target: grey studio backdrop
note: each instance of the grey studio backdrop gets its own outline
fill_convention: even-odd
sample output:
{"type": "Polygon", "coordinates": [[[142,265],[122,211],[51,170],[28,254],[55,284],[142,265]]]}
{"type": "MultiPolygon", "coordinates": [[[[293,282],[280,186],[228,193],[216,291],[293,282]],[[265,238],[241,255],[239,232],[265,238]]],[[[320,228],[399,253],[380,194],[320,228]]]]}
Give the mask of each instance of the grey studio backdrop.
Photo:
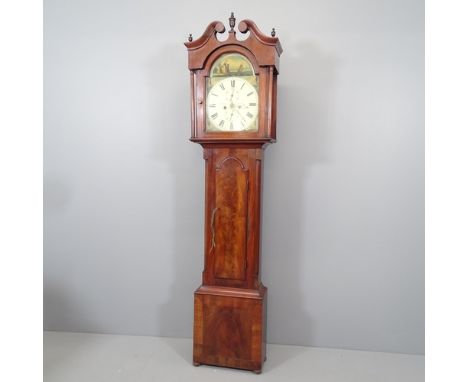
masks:
{"type": "Polygon", "coordinates": [[[283,47],[278,94],[278,142],[266,149],[264,172],[262,279],[269,289],[267,341],[277,343],[423,354],[424,350],[424,1],[380,0],[237,1],[227,6],[221,1],[45,0],[44,13],[44,326],[47,330],[186,337],[192,336],[193,292],[200,283],[203,264],[204,165],[201,146],[190,142],[189,74],[184,43],[189,33],[200,36],[209,22],[217,18],[225,22],[233,10],[239,20],[251,17],[266,34],[275,26],[283,47]]]}

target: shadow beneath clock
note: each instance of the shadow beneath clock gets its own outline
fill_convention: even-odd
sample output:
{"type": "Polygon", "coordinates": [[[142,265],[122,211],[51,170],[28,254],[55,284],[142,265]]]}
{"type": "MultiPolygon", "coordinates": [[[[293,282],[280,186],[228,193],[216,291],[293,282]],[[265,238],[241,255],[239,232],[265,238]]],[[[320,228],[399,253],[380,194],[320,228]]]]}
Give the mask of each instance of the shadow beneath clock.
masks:
{"type": "MultiPolygon", "coordinates": [[[[160,215],[159,219],[166,222],[166,248],[155,248],[155,254],[160,260],[158,273],[165,269],[164,286],[155,292],[155,300],[165,301],[154,306],[156,315],[155,334],[166,337],[191,338],[193,325],[193,310],[194,302],[193,293],[201,282],[201,273],[203,269],[204,233],[204,162],[201,147],[189,141],[191,130],[190,97],[190,76],[187,66],[187,51],[180,42],[166,45],[162,50],[157,51],[148,66],[150,115],[149,145],[152,159],[155,163],[162,162],[167,170],[169,182],[161,182],[161,186],[169,196],[165,202],[171,214],[167,216],[160,215]]],[[[187,357],[186,343],[176,343],[185,360],[191,364],[191,347],[190,349],[190,361],[187,357]]]]}
{"type": "Polygon", "coordinates": [[[297,43],[281,41],[288,51],[282,58],[278,86],[278,118],[277,135],[278,143],[267,149],[264,166],[263,234],[263,257],[262,266],[264,283],[269,288],[268,299],[268,342],[280,344],[318,346],[316,339],[316,316],[314,316],[314,297],[318,293],[309,289],[311,275],[318,271],[310,266],[319,254],[310,249],[315,247],[308,242],[313,228],[312,219],[306,212],[314,196],[307,193],[307,189],[320,187],[320,184],[309,185],[313,179],[310,175],[315,168],[319,168],[332,160],[332,137],[333,133],[332,112],[330,108],[336,60],[312,41],[297,43]]]}
{"type": "Polygon", "coordinates": [[[170,348],[188,364],[192,364],[193,357],[192,353],[193,349],[192,339],[180,338],[161,338],[161,340],[167,344],[170,348]]]}

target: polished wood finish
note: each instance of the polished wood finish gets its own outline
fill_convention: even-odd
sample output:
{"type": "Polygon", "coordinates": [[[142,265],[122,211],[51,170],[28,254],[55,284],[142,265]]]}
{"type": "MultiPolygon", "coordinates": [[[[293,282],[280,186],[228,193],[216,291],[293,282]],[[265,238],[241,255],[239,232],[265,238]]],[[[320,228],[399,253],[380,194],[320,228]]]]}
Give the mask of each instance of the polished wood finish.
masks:
{"type": "Polygon", "coordinates": [[[193,365],[205,364],[245,369],[260,373],[266,356],[266,304],[267,288],[262,285],[260,277],[260,234],[263,154],[266,146],[276,141],[276,104],[277,76],[279,72],[279,58],[282,48],[278,38],[264,35],[251,20],[240,21],[238,28],[241,33],[251,32],[247,39],[240,41],[236,38],[234,14],[228,20],[231,29],[225,41],[219,41],[216,34],[225,32],[225,26],[218,20],[209,24],[202,36],[194,41],[191,36],[186,44],[188,51],[188,66],[191,72],[190,79],[192,120],[191,140],[202,145],[205,162],[205,252],[202,284],[195,292],[194,325],[194,346],[193,365]],[[258,132],[209,132],[205,130],[206,79],[214,62],[224,53],[240,53],[249,59],[258,78],[259,88],[259,109],[258,132]]]}
{"type": "Polygon", "coordinates": [[[265,331],[266,295],[267,291],[264,287],[254,290],[245,290],[237,288],[223,287],[202,286],[195,293],[194,349],[194,363],[224,366],[257,371],[261,371],[263,362],[265,358],[265,331]]]}

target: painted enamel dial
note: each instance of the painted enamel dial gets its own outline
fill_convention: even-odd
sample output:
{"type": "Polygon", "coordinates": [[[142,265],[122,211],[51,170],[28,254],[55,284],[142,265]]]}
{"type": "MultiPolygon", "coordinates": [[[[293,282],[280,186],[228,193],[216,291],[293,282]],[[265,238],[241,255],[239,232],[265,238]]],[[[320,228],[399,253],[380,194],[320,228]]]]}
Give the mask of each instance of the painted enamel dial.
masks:
{"type": "Polygon", "coordinates": [[[258,109],[258,93],[254,86],[246,80],[237,76],[228,77],[218,82],[209,90],[206,101],[206,117],[209,121],[207,130],[227,132],[235,132],[253,130],[257,129],[258,109]]]}

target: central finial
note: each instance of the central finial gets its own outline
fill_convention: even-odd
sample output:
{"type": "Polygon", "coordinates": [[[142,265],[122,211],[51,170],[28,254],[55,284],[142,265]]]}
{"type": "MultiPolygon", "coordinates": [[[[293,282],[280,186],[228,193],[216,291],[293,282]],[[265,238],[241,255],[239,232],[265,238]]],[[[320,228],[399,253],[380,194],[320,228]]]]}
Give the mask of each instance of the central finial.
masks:
{"type": "Polygon", "coordinates": [[[231,28],[230,32],[234,32],[234,28],[236,20],[236,18],[234,16],[234,12],[231,12],[231,15],[229,19],[229,24],[231,28]]]}

